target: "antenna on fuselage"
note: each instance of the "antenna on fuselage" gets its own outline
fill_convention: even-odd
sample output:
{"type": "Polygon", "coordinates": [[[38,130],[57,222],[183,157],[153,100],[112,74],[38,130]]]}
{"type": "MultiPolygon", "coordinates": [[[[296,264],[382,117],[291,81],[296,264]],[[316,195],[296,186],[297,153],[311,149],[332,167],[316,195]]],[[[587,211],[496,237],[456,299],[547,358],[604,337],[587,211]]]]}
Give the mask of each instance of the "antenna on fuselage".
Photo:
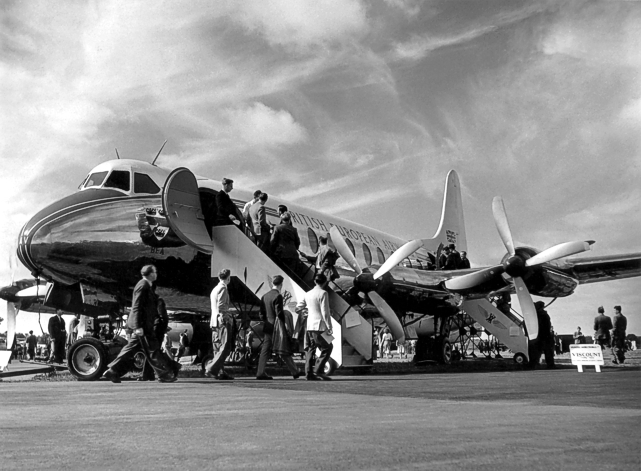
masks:
{"type": "Polygon", "coordinates": [[[164,147],[167,142],[167,140],[166,139],[151,164],[154,166],[157,159],[162,151],[164,147]]]}
{"type": "Polygon", "coordinates": [[[118,152],[116,147],[115,150],[118,160],[119,159],[120,159],[119,153],[118,152]]]}

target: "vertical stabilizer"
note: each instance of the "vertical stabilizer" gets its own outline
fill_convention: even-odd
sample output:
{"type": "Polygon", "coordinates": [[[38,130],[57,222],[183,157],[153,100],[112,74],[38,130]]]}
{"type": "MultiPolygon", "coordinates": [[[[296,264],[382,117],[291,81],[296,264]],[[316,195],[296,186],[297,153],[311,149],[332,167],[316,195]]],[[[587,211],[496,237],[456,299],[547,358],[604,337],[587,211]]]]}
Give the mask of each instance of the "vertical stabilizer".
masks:
{"type": "Polygon", "coordinates": [[[458,175],[455,170],[451,170],[448,174],[446,179],[441,219],[438,229],[431,239],[423,239],[424,248],[430,252],[436,252],[441,244],[445,246],[451,243],[455,243],[458,251],[467,251],[467,243],[462,202],[461,187],[458,175]]]}

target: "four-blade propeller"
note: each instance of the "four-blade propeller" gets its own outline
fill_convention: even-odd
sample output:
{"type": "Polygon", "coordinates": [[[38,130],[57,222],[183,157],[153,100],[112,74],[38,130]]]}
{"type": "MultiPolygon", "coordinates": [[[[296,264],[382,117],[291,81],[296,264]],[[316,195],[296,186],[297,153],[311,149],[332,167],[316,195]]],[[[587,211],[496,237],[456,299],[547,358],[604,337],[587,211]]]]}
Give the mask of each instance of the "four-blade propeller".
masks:
{"type": "Polygon", "coordinates": [[[529,268],[558,259],[590,250],[590,247],[595,241],[576,241],[559,244],[549,248],[532,257],[527,259],[516,253],[511,231],[509,225],[504,203],[501,197],[495,197],[492,204],[493,216],[500,236],[508,253],[508,257],[503,264],[483,269],[476,272],[451,279],[445,282],[445,287],[451,291],[461,291],[473,289],[495,280],[504,273],[512,277],[530,340],[536,339],[538,335],[538,323],[535,306],[523,278],[529,268]]]}
{"type": "Polygon", "coordinates": [[[395,312],[383,298],[376,292],[377,280],[381,278],[404,259],[411,255],[424,245],[421,240],[414,240],[407,243],[394,252],[380,268],[372,275],[363,271],[347,243],[337,228],[333,226],[330,230],[330,235],[338,253],[357,274],[355,279],[359,289],[365,292],[387,324],[394,338],[403,341],[405,337],[402,325],[395,312]]]}

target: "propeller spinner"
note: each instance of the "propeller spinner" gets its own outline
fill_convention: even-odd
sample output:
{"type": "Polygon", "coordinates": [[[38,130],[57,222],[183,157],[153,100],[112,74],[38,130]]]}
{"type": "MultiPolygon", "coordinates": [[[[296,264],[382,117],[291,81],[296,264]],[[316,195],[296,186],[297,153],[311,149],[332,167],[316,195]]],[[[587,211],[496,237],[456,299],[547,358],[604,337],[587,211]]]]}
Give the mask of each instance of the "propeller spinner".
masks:
{"type": "Polygon", "coordinates": [[[480,270],[476,272],[451,279],[445,282],[445,287],[451,291],[460,291],[472,289],[494,280],[504,273],[508,274],[513,280],[530,340],[536,339],[538,335],[538,321],[534,304],[523,278],[529,268],[558,259],[590,250],[593,241],[577,241],[564,243],[553,246],[528,259],[524,258],[516,252],[511,231],[509,225],[504,203],[502,198],[497,196],[493,199],[492,207],[494,219],[497,229],[509,256],[502,264],[480,270]]]}

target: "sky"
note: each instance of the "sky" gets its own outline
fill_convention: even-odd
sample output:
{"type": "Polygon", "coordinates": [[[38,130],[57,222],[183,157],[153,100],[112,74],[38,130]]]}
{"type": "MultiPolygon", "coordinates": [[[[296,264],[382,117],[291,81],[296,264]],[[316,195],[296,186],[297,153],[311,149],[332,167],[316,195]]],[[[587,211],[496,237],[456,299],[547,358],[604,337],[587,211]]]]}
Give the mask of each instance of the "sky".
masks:
{"type": "MultiPolygon", "coordinates": [[[[158,162],[168,168],[187,166],[201,176],[234,178],[236,187],[261,190],[407,239],[431,237],[438,226],[446,171],[456,168],[462,184],[469,253],[473,266],[495,265],[506,254],[492,219],[491,198],[502,195],[516,242],[542,249],[566,241],[596,239],[591,256],[639,252],[641,185],[641,3],[619,1],[467,1],[359,0],[103,1],[4,1],[0,7],[0,285],[29,276],[25,267],[11,268],[19,228],[38,210],[75,190],[92,167],[116,156],[151,161],[166,138],[168,142],[158,162]]],[[[548,310],[558,333],[572,333],[579,324],[589,333],[598,306],[622,305],[629,331],[641,334],[639,278],[581,286],[572,297],[557,300],[548,310]]],[[[19,314],[18,331],[37,329],[37,315],[19,314]]]]}

